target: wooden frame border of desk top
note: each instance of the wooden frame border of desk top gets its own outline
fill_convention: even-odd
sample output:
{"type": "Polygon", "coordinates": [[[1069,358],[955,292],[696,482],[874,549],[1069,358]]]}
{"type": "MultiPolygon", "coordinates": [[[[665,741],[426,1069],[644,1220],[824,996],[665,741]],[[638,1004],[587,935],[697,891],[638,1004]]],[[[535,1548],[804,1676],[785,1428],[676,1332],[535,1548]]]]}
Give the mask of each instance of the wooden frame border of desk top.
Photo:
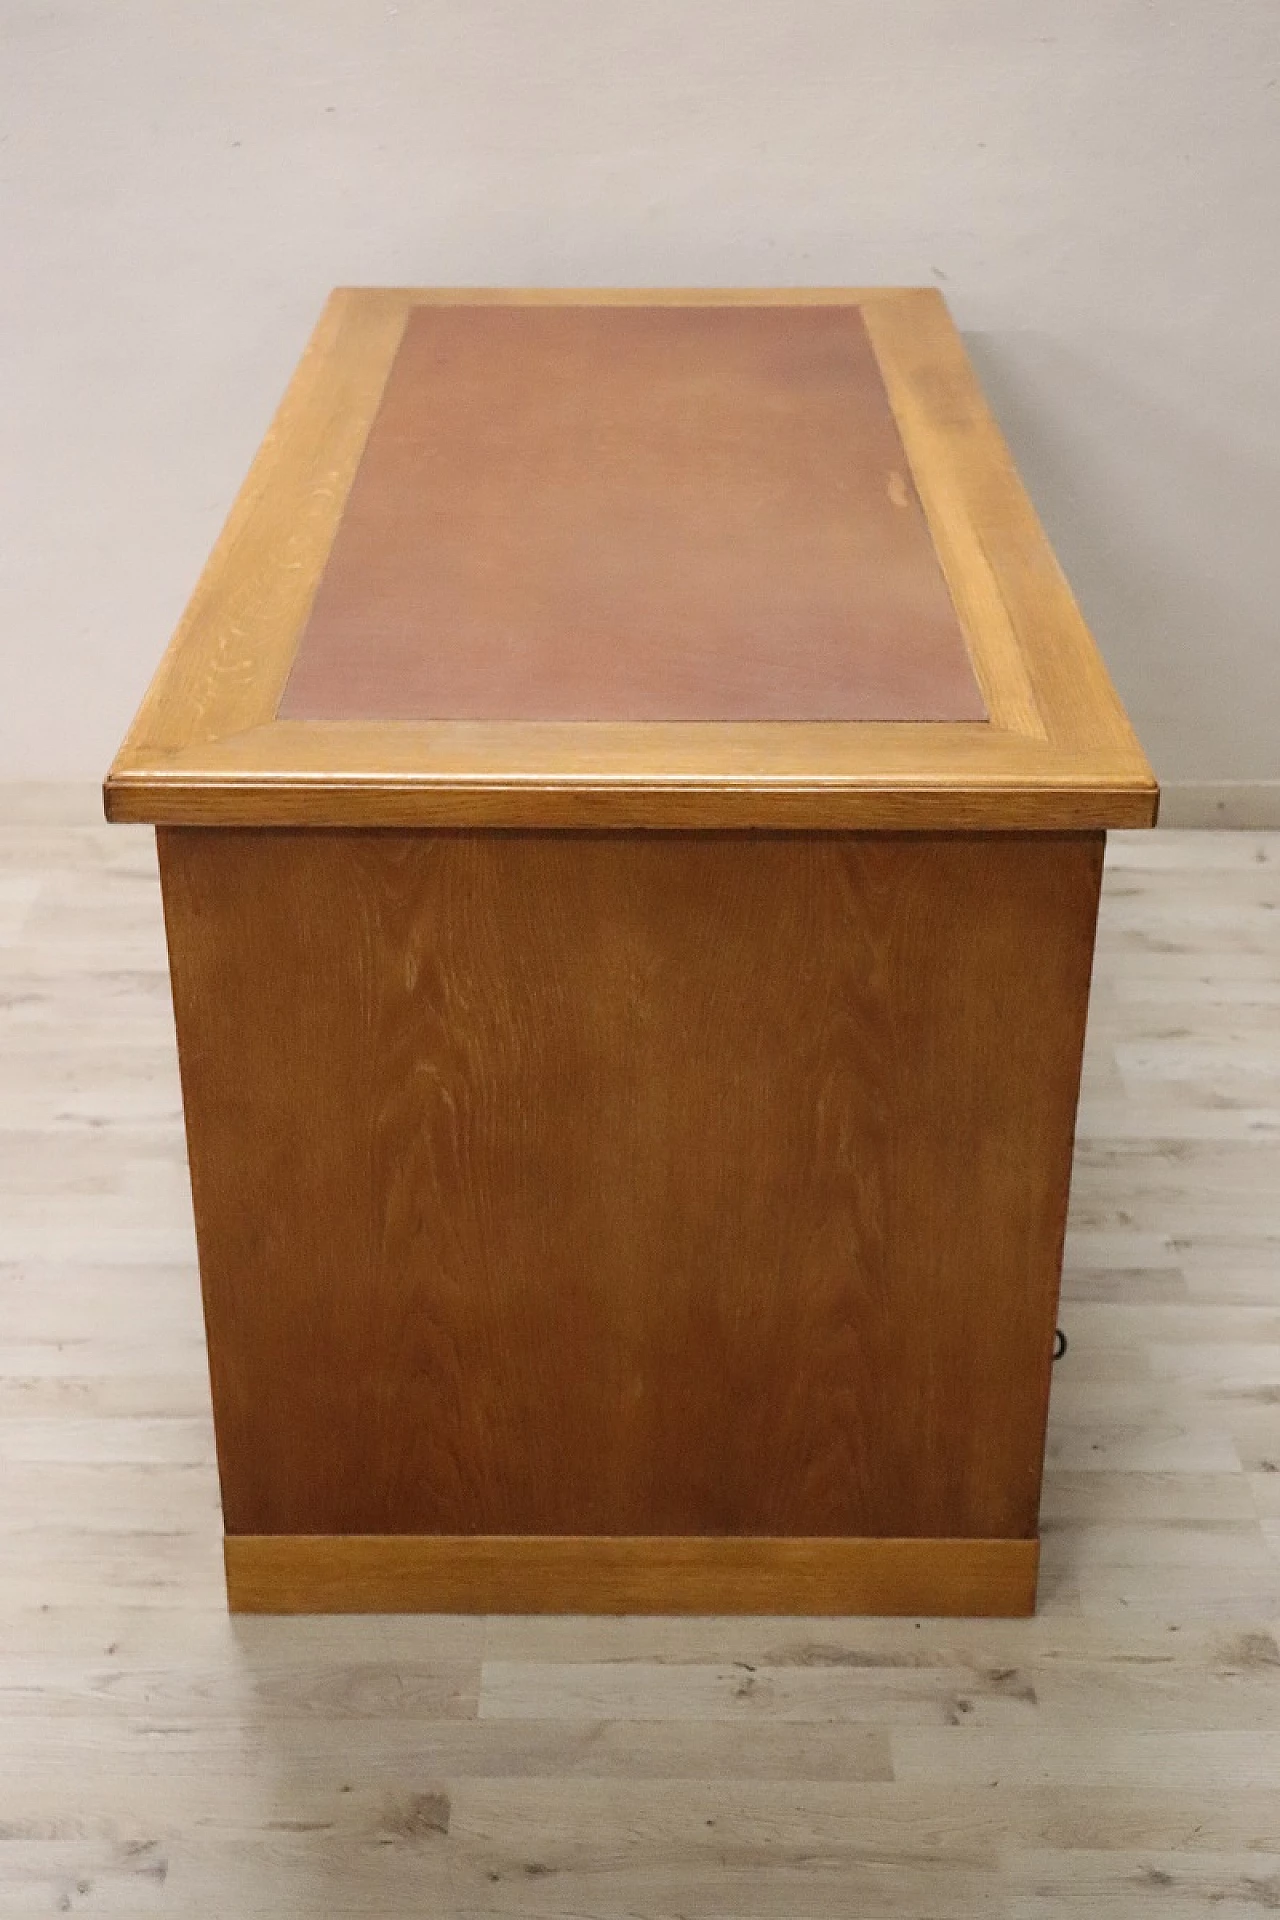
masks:
{"type": "Polygon", "coordinates": [[[1034,1613],[1039,1550],[1036,1539],[479,1536],[232,1536],[224,1541],[229,1605],[233,1611],[270,1613],[403,1612],[1024,1616],[1034,1613]]]}
{"type": "Polygon", "coordinates": [[[933,289],[742,290],[341,289],[331,297],[158,673],[105,783],[109,818],[171,824],[243,825],[892,829],[1081,829],[1152,825],[1158,789],[994,422],[944,302],[933,289]],[[861,308],[990,717],[989,723],[479,723],[475,722],[321,723],[277,720],[278,705],[410,308],[460,302],[635,304],[851,304],[861,308]]]}

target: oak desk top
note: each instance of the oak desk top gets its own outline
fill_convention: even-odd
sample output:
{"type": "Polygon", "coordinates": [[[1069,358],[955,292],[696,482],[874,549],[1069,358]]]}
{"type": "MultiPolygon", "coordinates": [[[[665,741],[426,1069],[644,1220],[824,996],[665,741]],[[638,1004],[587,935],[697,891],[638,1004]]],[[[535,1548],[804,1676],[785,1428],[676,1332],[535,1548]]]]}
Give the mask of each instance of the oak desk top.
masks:
{"type": "Polygon", "coordinates": [[[175,824],[1060,829],[1151,824],[1157,788],[993,422],[941,297],[930,290],[598,291],[349,289],[333,294],[105,787],[110,818],[175,824]]]}

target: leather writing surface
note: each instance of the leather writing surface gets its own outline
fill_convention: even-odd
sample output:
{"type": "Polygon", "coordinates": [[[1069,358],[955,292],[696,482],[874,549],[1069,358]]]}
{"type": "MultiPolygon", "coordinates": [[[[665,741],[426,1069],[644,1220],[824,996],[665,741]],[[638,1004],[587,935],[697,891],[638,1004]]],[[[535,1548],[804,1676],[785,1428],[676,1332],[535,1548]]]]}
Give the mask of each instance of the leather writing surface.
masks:
{"type": "Polygon", "coordinates": [[[412,309],[279,707],[281,718],[323,720],[982,720],[987,717],[862,317],[856,306],[549,307],[461,305],[412,309]]]}

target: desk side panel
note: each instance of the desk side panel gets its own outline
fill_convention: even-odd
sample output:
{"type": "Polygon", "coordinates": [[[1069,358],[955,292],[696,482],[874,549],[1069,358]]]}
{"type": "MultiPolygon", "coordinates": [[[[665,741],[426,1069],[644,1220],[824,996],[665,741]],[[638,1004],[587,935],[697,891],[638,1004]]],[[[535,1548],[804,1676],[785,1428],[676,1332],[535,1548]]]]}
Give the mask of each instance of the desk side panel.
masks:
{"type": "Polygon", "coordinates": [[[1103,836],[258,831],[176,828],[159,834],[227,1530],[233,1535],[680,1536],[1032,1538],[1036,1527],[1050,1363],[1103,836]]]}

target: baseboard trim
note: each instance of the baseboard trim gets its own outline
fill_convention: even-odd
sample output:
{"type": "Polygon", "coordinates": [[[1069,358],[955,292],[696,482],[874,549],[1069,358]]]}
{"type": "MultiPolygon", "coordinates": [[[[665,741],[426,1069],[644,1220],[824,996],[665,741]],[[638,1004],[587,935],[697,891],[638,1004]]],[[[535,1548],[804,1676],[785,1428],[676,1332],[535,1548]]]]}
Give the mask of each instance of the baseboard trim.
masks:
{"type": "Polygon", "coordinates": [[[1226,781],[1209,782],[1162,782],[1159,821],[1161,827],[1171,829],[1198,829],[1209,828],[1265,831],[1280,828],[1280,780],[1226,781]]]}
{"type": "Polygon", "coordinates": [[[100,826],[105,824],[101,781],[74,780],[54,781],[0,779],[0,826],[62,827],[67,826],[100,826]]]}
{"type": "Polygon", "coordinates": [[[543,1612],[598,1614],[809,1614],[1022,1616],[1034,1613],[1039,1544],[1035,1539],[618,1536],[232,1535],[224,1543],[229,1606],[236,1612],[276,1613],[543,1612]]]}

